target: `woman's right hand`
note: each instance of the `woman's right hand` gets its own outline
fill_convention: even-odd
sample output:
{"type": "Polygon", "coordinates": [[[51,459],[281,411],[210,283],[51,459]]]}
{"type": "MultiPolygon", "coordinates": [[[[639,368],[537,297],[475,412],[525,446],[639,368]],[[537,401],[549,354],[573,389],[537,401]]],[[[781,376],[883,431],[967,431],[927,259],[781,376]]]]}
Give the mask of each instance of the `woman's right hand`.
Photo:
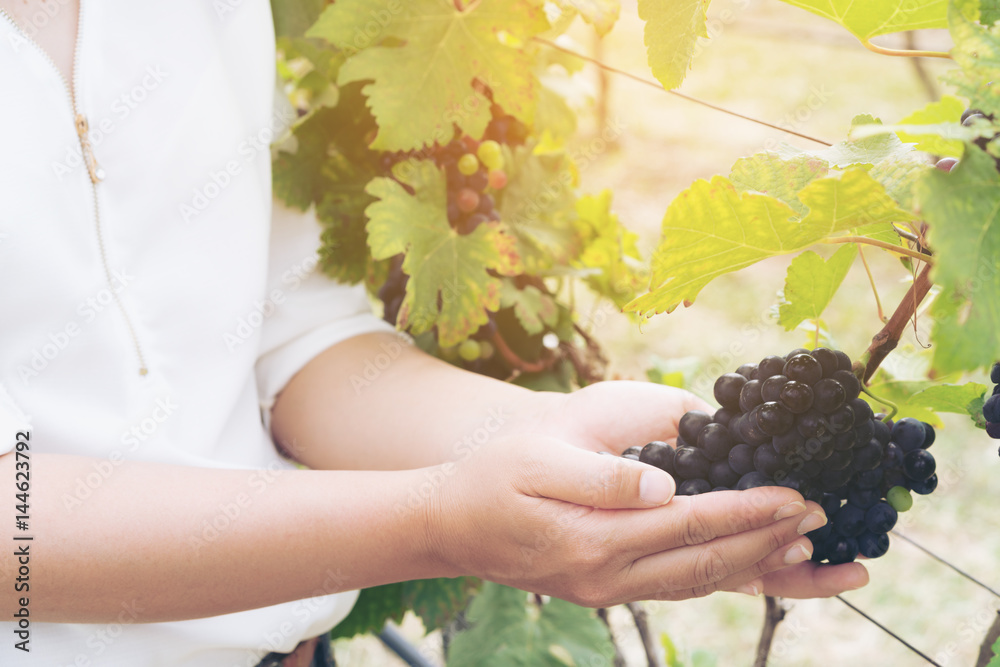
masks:
{"type": "MultiPolygon", "coordinates": [[[[557,439],[521,436],[489,442],[453,466],[427,500],[427,533],[433,554],[453,576],[468,574],[594,608],[642,599],[677,600],[707,595],[717,590],[738,590],[755,594],[763,592],[763,576],[809,559],[813,549],[804,534],[827,523],[821,508],[790,489],[775,487],[674,497],[675,483],[667,473],[639,462],[585,451],[557,439]]],[[[816,590],[815,595],[832,595],[840,590],[816,590]]],[[[798,590],[799,596],[809,597],[809,590],[798,590]]]]}

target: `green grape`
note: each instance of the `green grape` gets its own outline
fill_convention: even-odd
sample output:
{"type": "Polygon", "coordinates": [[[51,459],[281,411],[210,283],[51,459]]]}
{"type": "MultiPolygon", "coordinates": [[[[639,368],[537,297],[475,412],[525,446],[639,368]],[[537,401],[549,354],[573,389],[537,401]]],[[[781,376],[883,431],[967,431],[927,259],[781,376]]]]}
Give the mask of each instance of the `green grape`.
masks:
{"type": "Polygon", "coordinates": [[[441,359],[446,361],[453,362],[458,360],[458,346],[450,346],[446,347],[439,347],[439,355],[441,359]]]}
{"type": "Polygon", "coordinates": [[[478,341],[471,339],[467,339],[460,344],[458,348],[458,353],[459,357],[468,362],[475,361],[480,357],[481,351],[481,347],[478,341]]]}
{"type": "Polygon", "coordinates": [[[486,166],[488,170],[494,170],[501,169],[504,165],[504,160],[499,143],[492,140],[488,140],[481,143],[478,149],[477,154],[480,161],[486,166]]]}
{"type": "Polygon", "coordinates": [[[893,508],[898,512],[904,512],[908,510],[912,507],[913,501],[911,493],[905,487],[899,486],[894,486],[887,492],[886,499],[893,508]]]}
{"type": "Polygon", "coordinates": [[[466,176],[470,176],[479,170],[479,161],[475,155],[471,153],[467,153],[458,160],[457,166],[460,173],[466,176]]]}
{"type": "Polygon", "coordinates": [[[480,358],[484,359],[488,359],[492,357],[495,351],[494,345],[488,341],[480,341],[480,358]]]}

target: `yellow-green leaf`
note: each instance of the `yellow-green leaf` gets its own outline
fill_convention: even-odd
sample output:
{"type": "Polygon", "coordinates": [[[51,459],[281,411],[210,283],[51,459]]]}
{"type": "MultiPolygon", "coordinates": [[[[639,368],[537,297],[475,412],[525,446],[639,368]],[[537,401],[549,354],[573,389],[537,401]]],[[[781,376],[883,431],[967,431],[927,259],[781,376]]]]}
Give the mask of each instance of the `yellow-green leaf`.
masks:
{"type": "Polygon", "coordinates": [[[909,0],[905,3],[898,0],[865,0],[861,2],[854,0],[784,0],[785,2],[829,19],[843,26],[861,41],[866,41],[875,36],[910,30],[947,27],[948,0],[909,0]]]}
{"type": "Polygon", "coordinates": [[[459,235],[448,223],[446,209],[446,185],[443,173],[431,161],[411,161],[397,164],[393,171],[395,178],[376,178],[368,186],[365,191],[378,200],[368,206],[368,242],[374,259],[385,259],[404,252],[403,270],[409,277],[398,318],[399,326],[417,335],[436,326],[441,346],[458,344],[488,321],[488,312],[499,309],[501,280],[489,274],[490,270],[509,275],[515,268],[516,256],[511,251],[509,238],[499,230],[497,224],[483,224],[467,235],[459,235]]]}
{"type": "Polygon", "coordinates": [[[779,322],[790,332],[805,320],[814,320],[820,317],[847,274],[857,254],[857,247],[853,244],[847,244],[837,250],[828,261],[813,251],[806,251],[794,259],[788,268],[784,291],[784,299],[779,308],[779,322]]]}
{"type": "Polygon", "coordinates": [[[798,252],[834,233],[861,226],[910,219],[910,215],[898,207],[881,186],[862,169],[854,168],[834,176],[813,180],[798,194],[798,198],[811,212],[800,220],[790,206],[770,196],[739,192],[727,178],[716,176],[710,181],[699,180],[677,197],[667,210],[662,226],[663,238],[653,258],[653,274],[649,292],[628,304],[625,309],[645,315],[671,311],[683,302],[692,303],[702,288],[719,275],[744,268],[768,257],[798,252]]]}
{"type": "Polygon", "coordinates": [[[379,0],[339,0],[326,9],[306,35],[323,38],[352,54],[341,67],[338,85],[356,81],[372,81],[363,88],[380,129],[371,147],[387,151],[412,149],[436,142],[447,143],[455,125],[468,134],[479,138],[490,120],[490,101],[474,87],[475,80],[490,87],[495,102],[526,123],[532,123],[536,81],[532,72],[532,58],[523,50],[523,42],[549,27],[542,8],[529,0],[488,0],[460,12],[450,0],[411,0],[387,4],[379,0]]]}
{"type": "Polygon", "coordinates": [[[556,0],[559,6],[565,8],[571,8],[580,14],[585,21],[593,25],[598,34],[602,36],[611,30],[619,17],[621,6],[620,0],[556,0]]]}
{"type": "MultiPolygon", "coordinates": [[[[945,95],[939,100],[931,103],[921,109],[910,114],[899,121],[899,125],[924,125],[940,123],[958,123],[966,106],[965,102],[952,95],[945,95]]],[[[949,140],[932,135],[918,135],[900,131],[896,133],[903,142],[916,144],[915,149],[940,156],[961,156],[963,146],[961,141],[949,140]]]]}
{"type": "Polygon", "coordinates": [[[677,87],[683,82],[695,54],[698,38],[707,38],[706,22],[709,0],[638,0],[639,17],[646,22],[644,34],[648,63],[655,77],[669,90],[677,87]]]}
{"type": "Polygon", "coordinates": [[[776,153],[766,152],[737,160],[732,169],[729,177],[732,183],[741,191],[752,191],[772,196],[792,207],[798,215],[804,215],[807,211],[805,206],[798,200],[797,193],[807,184],[813,180],[828,174],[829,166],[825,160],[809,154],[798,155],[786,158],[776,153]]]}

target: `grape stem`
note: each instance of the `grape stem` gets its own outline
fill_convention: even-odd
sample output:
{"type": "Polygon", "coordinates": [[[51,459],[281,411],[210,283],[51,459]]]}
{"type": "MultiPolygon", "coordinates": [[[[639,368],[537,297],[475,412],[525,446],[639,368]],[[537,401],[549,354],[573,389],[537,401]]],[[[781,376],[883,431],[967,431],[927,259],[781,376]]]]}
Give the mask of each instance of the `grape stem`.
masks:
{"type": "Polygon", "coordinates": [[[899,246],[894,245],[890,243],[871,238],[854,236],[846,236],[844,237],[834,237],[821,240],[820,243],[827,244],[835,244],[854,243],[870,245],[888,250],[894,253],[907,256],[930,264],[934,261],[930,255],[899,246]]]}
{"type": "Polygon", "coordinates": [[[520,373],[533,373],[545,371],[553,365],[555,358],[551,357],[533,362],[526,361],[514,352],[509,346],[500,334],[499,330],[495,330],[491,335],[490,339],[496,349],[510,366],[516,371],[520,373]]]}
{"type": "Polygon", "coordinates": [[[992,648],[993,644],[1000,638],[1000,612],[998,612],[981,645],[979,655],[976,663],[976,667],[986,667],[991,661],[994,656],[992,648]]]}
{"type": "Polygon", "coordinates": [[[870,267],[864,254],[862,245],[858,244],[858,251],[867,274],[874,296],[877,308],[878,317],[883,324],[887,321],[875,282],[870,267]]]}
{"type": "Polygon", "coordinates": [[[656,667],[664,663],[659,658],[655,640],[649,626],[646,612],[640,602],[630,602],[625,604],[632,615],[635,624],[640,636],[646,655],[649,667],[656,667]]]}
{"type": "Polygon", "coordinates": [[[758,646],[754,663],[754,667],[766,667],[771,647],[777,626],[781,623],[785,616],[786,611],[777,598],[770,596],[765,596],[765,613],[764,622],[758,646]]]}
{"type": "Polygon", "coordinates": [[[626,667],[626,664],[617,641],[616,640],[608,616],[608,608],[598,608],[596,613],[598,617],[605,625],[612,640],[612,644],[615,650],[615,655],[613,661],[613,667],[626,667]]]}
{"type": "Polygon", "coordinates": [[[931,57],[948,59],[952,59],[952,56],[946,52],[922,50],[894,49],[877,45],[868,40],[861,40],[862,45],[869,50],[882,55],[905,57],[931,57]]]}
{"type": "Polygon", "coordinates": [[[881,404],[891,408],[891,412],[881,421],[887,422],[893,418],[898,412],[898,406],[894,403],[888,400],[874,394],[866,387],[862,386],[862,392],[881,404]]]}
{"type": "Polygon", "coordinates": [[[907,324],[915,314],[917,308],[929,292],[933,284],[929,276],[931,267],[928,263],[922,270],[900,302],[895,311],[881,330],[872,338],[872,342],[868,349],[859,360],[864,369],[860,377],[863,385],[868,382],[883,361],[896,346],[907,324]]]}

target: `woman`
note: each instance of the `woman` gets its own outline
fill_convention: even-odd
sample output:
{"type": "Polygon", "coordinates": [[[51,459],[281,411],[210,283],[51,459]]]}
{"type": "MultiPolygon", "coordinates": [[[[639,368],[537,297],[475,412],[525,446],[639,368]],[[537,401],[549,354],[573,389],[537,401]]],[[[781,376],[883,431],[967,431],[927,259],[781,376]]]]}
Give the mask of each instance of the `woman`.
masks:
{"type": "Polygon", "coordinates": [[[359,588],[415,578],[472,575],[596,607],[636,599],[678,600],[724,589],[805,597],[830,595],[867,583],[861,564],[816,568],[805,532],[826,523],[820,508],[789,489],[774,488],[673,498],[674,482],[666,473],[635,462],[593,454],[674,435],[680,415],[703,404],[688,393],[647,384],[603,383],[568,396],[533,392],[454,369],[410,347],[370,314],[362,291],[331,283],[315,272],[316,221],[271,203],[269,145],[291,118],[274,100],[274,40],[268,3],[191,0],[157,3],[0,0],[0,148],[0,313],[0,476],[16,492],[15,473],[31,468],[28,489],[5,520],[10,548],[2,548],[4,639],[0,659],[3,665],[212,665],[309,664],[316,641],[348,613],[359,588]],[[312,470],[299,470],[278,450],[312,470]],[[379,375],[364,375],[376,359],[379,375]]]}

